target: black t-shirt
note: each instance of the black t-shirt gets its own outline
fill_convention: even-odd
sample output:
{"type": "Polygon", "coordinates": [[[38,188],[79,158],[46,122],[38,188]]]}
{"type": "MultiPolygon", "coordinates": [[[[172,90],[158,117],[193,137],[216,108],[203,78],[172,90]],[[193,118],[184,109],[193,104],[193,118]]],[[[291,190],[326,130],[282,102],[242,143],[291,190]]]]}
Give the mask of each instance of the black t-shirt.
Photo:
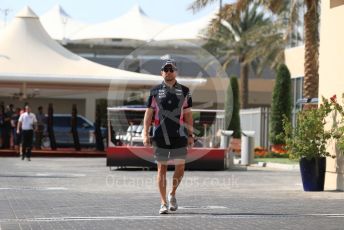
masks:
{"type": "Polygon", "coordinates": [[[192,99],[191,94],[189,88],[176,82],[173,87],[167,86],[164,82],[156,86],[150,90],[150,96],[149,96],[146,104],[148,108],[152,108],[154,111],[154,129],[153,136],[155,140],[170,138],[168,139],[173,139],[183,137],[187,137],[187,133],[184,124],[184,110],[192,108],[192,99]]]}

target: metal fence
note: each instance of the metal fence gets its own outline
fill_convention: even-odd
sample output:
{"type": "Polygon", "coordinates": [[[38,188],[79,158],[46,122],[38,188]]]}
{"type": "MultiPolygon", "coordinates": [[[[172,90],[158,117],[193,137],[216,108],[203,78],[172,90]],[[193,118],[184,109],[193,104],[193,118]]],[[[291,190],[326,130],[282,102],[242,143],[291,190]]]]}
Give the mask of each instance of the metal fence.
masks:
{"type": "MultiPolygon", "coordinates": [[[[240,110],[241,129],[245,131],[254,131],[255,146],[261,146],[267,148],[269,147],[269,124],[270,108],[255,108],[253,109],[248,109],[240,110]]],[[[196,126],[198,122],[203,124],[198,129],[196,135],[203,143],[204,147],[218,147],[220,144],[220,136],[218,131],[224,129],[224,110],[203,110],[193,109],[193,113],[201,113],[195,121],[196,126]],[[205,116],[206,113],[213,114],[210,119],[205,116]],[[208,119],[212,120],[207,123],[208,119]]],[[[108,117],[112,127],[110,130],[114,129],[116,136],[127,137],[129,132],[135,131],[137,136],[141,136],[136,129],[137,127],[142,126],[142,121],[145,109],[143,108],[119,108],[108,108],[108,117]],[[129,129],[131,123],[134,125],[133,130],[129,129]]]]}
{"type": "MultiPolygon", "coordinates": [[[[143,119],[146,108],[140,105],[137,106],[108,107],[108,127],[110,131],[109,133],[110,139],[113,144],[119,145],[123,144],[128,145],[133,145],[137,146],[143,144],[142,134],[143,126],[143,119]]],[[[224,129],[224,110],[195,109],[192,109],[194,117],[194,132],[196,136],[197,144],[204,147],[213,147],[215,148],[220,146],[220,136],[219,131],[224,129]]],[[[113,145],[109,141],[109,146],[113,145]]]]}
{"type": "Polygon", "coordinates": [[[267,148],[269,147],[269,125],[270,109],[265,107],[261,108],[245,109],[240,110],[240,114],[241,128],[242,130],[253,131],[255,132],[254,138],[255,140],[255,146],[261,146],[267,148]]]}

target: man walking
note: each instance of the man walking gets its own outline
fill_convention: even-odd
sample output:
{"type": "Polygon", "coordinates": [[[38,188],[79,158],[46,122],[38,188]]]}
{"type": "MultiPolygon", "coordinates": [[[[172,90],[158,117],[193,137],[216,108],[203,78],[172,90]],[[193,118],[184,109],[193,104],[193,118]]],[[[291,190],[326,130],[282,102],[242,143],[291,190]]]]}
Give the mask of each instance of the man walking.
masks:
{"type": "Polygon", "coordinates": [[[23,139],[22,147],[23,149],[22,160],[24,160],[26,156],[29,162],[31,157],[31,152],[33,139],[34,127],[36,127],[37,121],[35,114],[31,112],[30,106],[26,105],[25,107],[25,111],[24,113],[20,115],[18,122],[17,131],[18,135],[20,132],[20,128],[22,131],[22,141],[23,139]]]}
{"type": "Polygon", "coordinates": [[[161,199],[160,214],[167,214],[169,210],[175,212],[178,208],[176,197],[176,191],[184,175],[185,161],[187,153],[187,146],[192,146],[194,141],[193,136],[193,124],[191,108],[192,106],[192,100],[189,88],[180,84],[176,81],[177,71],[177,67],[174,60],[167,60],[161,68],[161,74],[164,79],[162,83],[151,89],[149,97],[147,101],[147,108],[145,113],[144,122],[143,145],[148,146],[153,145],[154,149],[154,156],[157,162],[158,168],[157,180],[161,199]],[[168,194],[168,198],[166,201],[166,189],[167,185],[166,176],[168,161],[173,161],[175,167],[175,171],[173,177],[172,189],[168,194]],[[149,135],[149,128],[152,122],[153,112],[154,114],[154,129],[152,143],[149,135]]]}

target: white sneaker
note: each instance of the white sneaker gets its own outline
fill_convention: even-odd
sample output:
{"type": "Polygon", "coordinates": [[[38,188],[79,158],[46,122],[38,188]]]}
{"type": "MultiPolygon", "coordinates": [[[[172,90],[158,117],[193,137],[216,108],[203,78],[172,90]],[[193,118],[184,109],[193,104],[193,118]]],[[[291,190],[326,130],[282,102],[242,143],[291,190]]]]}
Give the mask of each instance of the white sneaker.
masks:
{"type": "Polygon", "coordinates": [[[162,204],[159,211],[159,214],[168,214],[168,209],[166,204],[162,204]]]}
{"type": "Polygon", "coordinates": [[[169,192],[168,196],[169,206],[169,210],[172,211],[177,211],[178,207],[177,201],[175,196],[172,196],[169,192]]]}

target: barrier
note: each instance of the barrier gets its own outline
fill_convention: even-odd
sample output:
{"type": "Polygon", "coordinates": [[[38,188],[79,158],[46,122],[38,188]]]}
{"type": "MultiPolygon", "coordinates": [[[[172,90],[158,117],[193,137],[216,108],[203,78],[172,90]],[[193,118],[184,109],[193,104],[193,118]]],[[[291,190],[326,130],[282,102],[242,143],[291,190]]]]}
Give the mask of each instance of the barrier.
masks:
{"type": "Polygon", "coordinates": [[[242,131],[241,146],[241,164],[244,165],[249,165],[253,163],[254,159],[254,138],[255,132],[253,131],[242,131]]]}
{"type": "MultiPolygon", "coordinates": [[[[156,168],[156,164],[154,162],[153,152],[153,148],[149,147],[133,146],[117,146],[113,147],[109,147],[107,150],[107,167],[145,167],[156,168]]],[[[186,168],[188,170],[224,170],[225,149],[199,148],[190,148],[188,150],[186,168]]]]}

